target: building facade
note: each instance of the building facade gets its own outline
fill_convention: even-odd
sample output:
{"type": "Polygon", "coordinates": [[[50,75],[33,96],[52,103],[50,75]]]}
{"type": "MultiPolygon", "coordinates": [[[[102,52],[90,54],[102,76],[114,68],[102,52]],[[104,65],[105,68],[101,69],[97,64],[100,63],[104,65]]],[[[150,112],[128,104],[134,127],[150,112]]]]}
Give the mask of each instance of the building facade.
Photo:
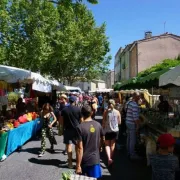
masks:
{"type": "Polygon", "coordinates": [[[115,81],[115,71],[113,70],[109,70],[109,71],[103,74],[101,78],[101,79],[105,81],[106,87],[108,89],[112,89],[113,86],[115,81]]]}
{"type": "Polygon", "coordinates": [[[145,34],[145,38],[141,40],[135,41],[131,44],[127,45],[123,51],[119,54],[120,60],[120,81],[127,80],[130,78],[136,77],[137,76],[139,72],[143,71],[157,64],[162,62],[165,59],[173,59],[177,57],[180,53],[180,36],[175,35],[166,33],[158,36],[152,36],[152,32],[146,32],[145,34]]]}
{"type": "Polygon", "coordinates": [[[120,56],[123,50],[124,49],[120,48],[119,49],[115,56],[114,67],[114,81],[115,83],[120,81],[121,77],[121,70],[120,72],[121,68],[120,56]]]}
{"type": "Polygon", "coordinates": [[[120,79],[121,81],[128,80],[130,76],[130,53],[129,48],[130,50],[131,45],[127,45],[123,51],[120,56],[120,75],[121,79],[120,79]]]}
{"type": "Polygon", "coordinates": [[[105,81],[101,80],[91,80],[93,81],[85,82],[80,81],[74,82],[72,86],[79,87],[82,91],[87,92],[94,92],[98,89],[105,89],[106,85],[105,81]]]}

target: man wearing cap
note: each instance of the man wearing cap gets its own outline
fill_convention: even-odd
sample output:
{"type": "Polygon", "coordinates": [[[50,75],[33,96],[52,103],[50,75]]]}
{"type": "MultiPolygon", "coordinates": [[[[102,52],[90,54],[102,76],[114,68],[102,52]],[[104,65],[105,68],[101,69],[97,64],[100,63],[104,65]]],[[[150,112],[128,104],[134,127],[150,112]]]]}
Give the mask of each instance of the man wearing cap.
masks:
{"type": "Polygon", "coordinates": [[[69,101],[70,104],[62,110],[61,115],[61,125],[63,126],[64,132],[64,144],[66,144],[66,148],[68,156],[68,166],[69,168],[73,168],[72,163],[72,144],[76,144],[77,127],[80,123],[82,120],[81,112],[80,108],[76,106],[76,97],[74,96],[70,96],[69,101]]]}
{"type": "Polygon", "coordinates": [[[150,157],[150,161],[152,168],[152,180],[175,180],[175,172],[178,171],[179,171],[179,162],[177,157],[173,155],[175,140],[172,136],[171,134],[162,134],[158,139],[157,143],[158,143],[159,150],[159,154],[155,155],[153,155],[150,157]]]}

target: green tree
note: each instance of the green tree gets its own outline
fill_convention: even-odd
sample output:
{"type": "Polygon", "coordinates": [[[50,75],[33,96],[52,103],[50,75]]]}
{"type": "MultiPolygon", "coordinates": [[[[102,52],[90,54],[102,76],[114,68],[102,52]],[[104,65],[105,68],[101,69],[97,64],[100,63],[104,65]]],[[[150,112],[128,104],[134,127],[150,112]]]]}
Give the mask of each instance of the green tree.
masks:
{"type": "MultiPolygon", "coordinates": [[[[68,6],[72,4],[70,3],[81,3],[84,1],[82,0],[49,0],[47,1],[51,2],[55,4],[64,5],[64,4],[68,6]]],[[[88,0],[86,1],[92,4],[98,4],[98,0],[88,0]]]]}
{"type": "Polygon", "coordinates": [[[78,79],[86,80],[86,79],[90,80],[97,76],[99,72],[101,72],[105,70],[109,64],[111,58],[106,56],[107,52],[109,52],[109,43],[107,38],[105,34],[105,24],[99,27],[96,26],[95,21],[91,12],[87,9],[85,5],[80,4],[76,4],[69,7],[58,7],[60,18],[59,22],[60,26],[58,30],[55,32],[56,34],[53,44],[54,46],[54,52],[51,57],[49,61],[44,61],[43,70],[44,74],[49,68],[51,73],[52,77],[62,80],[67,80],[71,84],[78,79]]]}
{"type": "Polygon", "coordinates": [[[60,2],[68,2],[68,6],[67,4],[60,6],[46,0],[4,0],[1,5],[0,18],[0,61],[4,64],[37,71],[50,76],[59,80],[67,80],[71,83],[80,79],[84,80],[87,79],[89,80],[98,76],[99,73],[106,70],[111,58],[105,55],[109,52],[109,43],[105,33],[105,24],[98,27],[91,12],[82,3],[69,0],[63,0],[60,2]]]}
{"type": "Polygon", "coordinates": [[[33,71],[37,71],[41,69],[42,61],[46,60],[52,52],[51,40],[53,33],[56,29],[57,22],[59,18],[58,17],[58,12],[52,3],[41,0],[28,1],[26,0],[18,0],[10,1],[4,1],[4,6],[2,7],[3,11],[0,15],[0,20],[1,18],[3,22],[0,27],[1,37],[2,46],[6,48],[6,61],[3,60],[4,64],[29,69],[33,71]]]}

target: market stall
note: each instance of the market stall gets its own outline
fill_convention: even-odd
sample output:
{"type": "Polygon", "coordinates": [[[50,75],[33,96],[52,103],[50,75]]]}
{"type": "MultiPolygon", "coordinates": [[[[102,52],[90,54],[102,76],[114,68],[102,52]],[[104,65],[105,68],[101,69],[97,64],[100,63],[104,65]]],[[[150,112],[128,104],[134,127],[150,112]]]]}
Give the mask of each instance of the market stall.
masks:
{"type": "Polygon", "coordinates": [[[176,86],[180,86],[180,66],[176,66],[175,68],[170,68],[172,69],[160,76],[159,81],[159,86],[164,86],[171,85],[171,84],[176,86]]]}
{"type": "Polygon", "coordinates": [[[76,92],[81,93],[82,90],[80,89],[82,88],[70,86],[65,86],[66,91],[72,92],[76,92]]]}
{"type": "Polygon", "coordinates": [[[37,132],[41,129],[42,125],[42,123],[35,113],[32,113],[32,114],[31,118],[30,115],[22,116],[25,118],[23,120],[21,117],[17,120],[10,120],[7,122],[5,124],[2,128],[0,132],[0,160],[4,160],[8,156],[23,145],[25,143],[29,140],[36,135],[37,132]],[[26,116],[27,119],[25,119],[26,116]]]}
{"type": "Polygon", "coordinates": [[[14,67],[8,66],[6,66],[0,65],[0,80],[2,80],[9,83],[15,83],[25,79],[29,77],[30,77],[31,73],[29,70],[26,70],[14,67]]]}
{"type": "Polygon", "coordinates": [[[0,159],[2,159],[3,155],[5,155],[6,146],[7,144],[8,132],[1,132],[0,135],[0,159]]]}
{"type": "Polygon", "coordinates": [[[35,120],[21,125],[17,128],[13,129],[8,132],[7,148],[6,152],[6,156],[8,156],[17,149],[21,147],[23,144],[36,135],[36,134],[40,129],[42,125],[39,118],[35,120]]]}
{"type": "Polygon", "coordinates": [[[38,90],[44,92],[52,92],[52,86],[51,82],[42,77],[40,74],[30,72],[30,71],[8,66],[0,66],[0,123],[0,159],[3,160],[32,137],[36,134],[36,133],[41,127],[40,119],[37,119],[37,115],[34,111],[35,108],[33,104],[29,103],[32,98],[24,99],[24,102],[19,103],[19,108],[24,110],[20,114],[16,113],[18,112],[17,105],[18,100],[21,96],[21,93],[15,91],[15,89],[22,88],[21,83],[26,83],[24,90],[25,91],[30,83],[30,89],[38,90]]]}
{"type": "Polygon", "coordinates": [[[52,89],[58,91],[65,91],[66,89],[64,85],[56,80],[50,80],[50,82],[52,85],[52,89]]]}
{"type": "Polygon", "coordinates": [[[113,91],[113,89],[108,89],[104,88],[106,89],[97,89],[96,92],[99,93],[109,93],[113,91]]]}

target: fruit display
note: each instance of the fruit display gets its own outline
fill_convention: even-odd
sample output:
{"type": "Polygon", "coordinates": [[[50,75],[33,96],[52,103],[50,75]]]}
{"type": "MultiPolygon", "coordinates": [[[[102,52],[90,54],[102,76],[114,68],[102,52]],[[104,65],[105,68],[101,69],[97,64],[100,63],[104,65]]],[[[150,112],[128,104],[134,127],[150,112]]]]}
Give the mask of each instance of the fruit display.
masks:
{"type": "Polygon", "coordinates": [[[35,112],[31,112],[33,113],[28,113],[21,116],[16,120],[17,119],[11,119],[3,122],[0,127],[1,132],[5,132],[13,129],[18,127],[20,124],[25,124],[23,123],[29,122],[36,119],[38,116],[39,115],[35,112]]]}
{"type": "Polygon", "coordinates": [[[9,122],[8,122],[4,124],[6,125],[5,126],[9,128],[10,130],[14,128],[14,127],[13,123],[9,122]]]}

